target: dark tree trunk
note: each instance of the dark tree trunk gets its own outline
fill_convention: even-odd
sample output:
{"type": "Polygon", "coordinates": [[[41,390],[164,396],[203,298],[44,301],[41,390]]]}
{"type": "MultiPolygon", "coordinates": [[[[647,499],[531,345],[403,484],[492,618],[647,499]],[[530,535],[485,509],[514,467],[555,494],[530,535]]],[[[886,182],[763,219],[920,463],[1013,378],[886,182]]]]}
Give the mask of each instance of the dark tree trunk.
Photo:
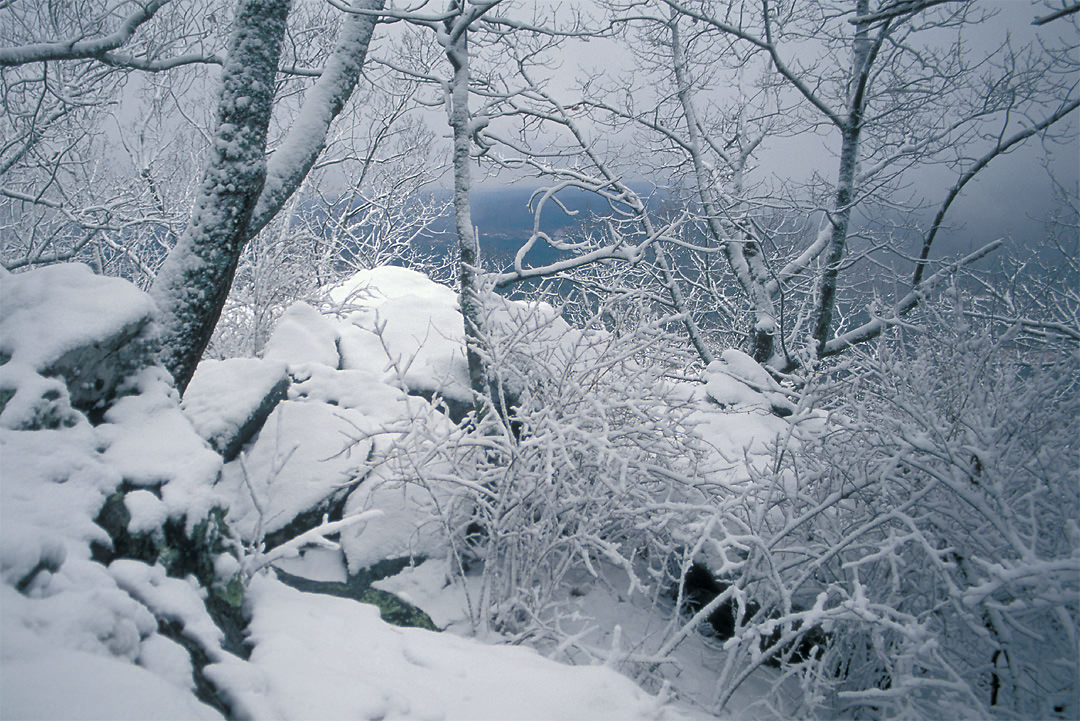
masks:
{"type": "Polygon", "coordinates": [[[182,392],[190,380],[215,327],[230,288],[247,234],[253,211],[264,184],[266,170],[265,155],[267,130],[274,102],[275,80],[291,0],[241,0],[237,10],[227,59],[222,70],[222,86],[211,153],[188,226],[166,260],[153,285],[152,293],[158,303],[164,333],[161,359],[182,392]]]}

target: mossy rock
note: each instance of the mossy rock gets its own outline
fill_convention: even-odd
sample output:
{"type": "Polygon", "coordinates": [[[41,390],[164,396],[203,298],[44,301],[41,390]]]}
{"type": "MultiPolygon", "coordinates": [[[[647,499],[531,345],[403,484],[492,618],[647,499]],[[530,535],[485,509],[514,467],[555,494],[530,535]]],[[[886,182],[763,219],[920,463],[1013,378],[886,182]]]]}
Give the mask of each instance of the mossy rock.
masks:
{"type": "Polygon", "coordinates": [[[395,626],[420,628],[432,631],[440,630],[425,612],[390,593],[371,588],[371,584],[375,581],[395,574],[404,568],[409,563],[408,559],[397,559],[389,561],[384,561],[349,577],[346,582],[333,582],[315,581],[291,574],[277,568],[274,569],[279,580],[298,590],[311,593],[321,593],[351,599],[376,606],[379,610],[382,620],[395,626]]]}
{"type": "MultiPolygon", "coordinates": [[[[133,534],[127,529],[131,516],[124,502],[125,494],[136,487],[125,484],[107,498],[95,521],[109,534],[112,548],[96,543],[92,544],[93,559],[105,565],[119,558],[140,560],[149,564],[161,563],[170,577],[183,578],[192,575],[210,592],[206,600],[207,611],[225,634],[224,648],[243,658],[250,652],[243,634],[247,624],[242,612],[245,585],[239,574],[223,584],[215,576],[215,559],[226,551],[225,540],[228,530],[224,519],[226,510],[216,507],[194,527],[189,537],[184,519],[169,519],[152,533],[133,534]]],[[[151,492],[161,493],[158,487],[147,487],[151,492]]]]}

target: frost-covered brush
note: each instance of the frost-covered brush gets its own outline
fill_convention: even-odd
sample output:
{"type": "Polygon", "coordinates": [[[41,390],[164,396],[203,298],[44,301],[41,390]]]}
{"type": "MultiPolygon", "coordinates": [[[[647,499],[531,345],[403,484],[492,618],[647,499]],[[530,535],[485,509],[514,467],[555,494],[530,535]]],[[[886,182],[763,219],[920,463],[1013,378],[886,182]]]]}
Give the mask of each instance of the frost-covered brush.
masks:
{"type": "Polygon", "coordinates": [[[875,352],[854,355],[849,375],[835,387],[834,411],[822,434],[803,436],[797,452],[786,452],[771,472],[755,471],[756,491],[746,496],[747,507],[769,509],[745,515],[758,542],[738,576],[776,604],[785,619],[796,620],[795,601],[809,595],[827,598],[820,617],[828,620],[829,642],[822,657],[795,666],[822,712],[930,716],[951,708],[954,715],[1067,717],[1075,708],[1077,593],[1080,588],[1080,539],[1074,522],[1080,506],[1075,477],[1078,398],[1074,384],[1076,357],[1065,350],[1031,365],[1011,342],[1010,336],[970,323],[959,293],[928,321],[945,330],[941,339],[919,336],[881,342],[875,352]]]}
{"type": "Polygon", "coordinates": [[[630,592],[644,592],[651,583],[641,575],[641,560],[665,557],[673,544],[668,537],[672,506],[650,523],[650,516],[672,492],[680,473],[668,471],[691,464],[687,448],[689,409],[683,396],[670,392],[663,379],[666,368],[653,362],[648,349],[666,336],[653,329],[621,337],[595,331],[583,332],[558,323],[540,307],[510,323],[492,318],[487,325],[495,330],[491,368],[498,370],[497,387],[509,389],[511,425],[493,415],[489,422],[498,428],[484,437],[491,448],[482,474],[497,496],[477,500],[478,522],[483,531],[481,548],[488,603],[496,627],[516,635],[552,637],[557,609],[564,605],[570,576],[600,578],[599,565],[612,565],[625,571],[630,592]]]}

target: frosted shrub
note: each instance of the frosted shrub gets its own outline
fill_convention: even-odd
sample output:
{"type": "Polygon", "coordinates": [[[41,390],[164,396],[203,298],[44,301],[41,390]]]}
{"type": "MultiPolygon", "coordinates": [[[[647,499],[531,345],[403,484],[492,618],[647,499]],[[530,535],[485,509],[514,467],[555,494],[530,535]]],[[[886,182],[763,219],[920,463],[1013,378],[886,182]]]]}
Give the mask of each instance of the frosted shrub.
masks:
{"type": "Polygon", "coordinates": [[[497,302],[486,319],[490,342],[485,351],[492,374],[492,398],[449,436],[419,417],[383,433],[392,443],[378,446],[380,474],[423,488],[437,502],[458,570],[480,579],[468,587],[471,618],[475,626],[543,644],[566,641],[564,603],[615,566],[633,591],[657,591],[670,581],[668,558],[684,543],[677,537],[702,510],[681,500],[691,494],[702,451],[691,438],[692,395],[665,376],[680,357],[678,342],[654,325],[618,337],[605,331],[572,329],[549,305],[497,302]]]}
{"type": "Polygon", "coordinates": [[[652,591],[676,545],[674,533],[700,511],[678,503],[691,491],[688,482],[703,459],[702,450],[692,442],[689,399],[665,377],[676,347],[663,331],[647,325],[620,338],[602,331],[576,331],[538,311],[493,331],[490,365],[496,375],[497,401],[506,406],[487,416],[476,431],[487,443],[480,463],[482,484],[493,493],[476,497],[476,526],[481,537],[477,552],[483,561],[485,602],[490,623],[503,632],[558,637],[556,606],[567,597],[570,582],[581,583],[583,577],[599,575],[597,562],[616,565],[627,575],[631,589],[652,591]]]}
{"type": "MultiPolygon", "coordinates": [[[[755,484],[762,494],[781,487],[747,529],[759,540],[739,572],[759,598],[772,598],[790,620],[812,618],[830,631],[827,651],[788,669],[789,684],[799,677],[801,712],[817,711],[827,716],[933,718],[1071,718],[1077,715],[1077,630],[1080,601],[1080,483],[1078,357],[1073,348],[1025,359],[1012,342],[1012,335],[969,325],[957,300],[956,307],[931,319],[934,335],[902,334],[853,359],[845,381],[807,392],[806,403],[817,394],[835,404],[826,433],[777,455],[778,463],[755,484]],[[786,604],[801,597],[813,611],[800,614],[786,604]]],[[[752,627],[741,632],[740,640],[753,638],[752,627]]],[[[723,683],[739,682],[735,671],[723,683]]]]}

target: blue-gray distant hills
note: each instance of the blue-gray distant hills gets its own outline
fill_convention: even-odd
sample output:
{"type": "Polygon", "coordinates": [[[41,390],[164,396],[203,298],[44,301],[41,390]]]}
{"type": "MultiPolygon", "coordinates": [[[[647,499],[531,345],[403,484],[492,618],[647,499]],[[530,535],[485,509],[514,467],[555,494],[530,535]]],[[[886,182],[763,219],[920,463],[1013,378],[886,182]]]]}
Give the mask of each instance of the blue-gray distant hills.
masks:
{"type": "MultiPolygon", "coordinates": [[[[534,219],[528,203],[535,191],[529,188],[515,187],[480,188],[472,192],[472,220],[479,233],[482,256],[493,266],[510,262],[514,254],[531,235],[534,219]]],[[[606,202],[595,194],[576,189],[567,189],[559,193],[558,198],[573,215],[566,213],[554,202],[548,201],[544,207],[540,227],[545,232],[555,237],[566,236],[569,241],[593,218],[610,211],[606,202]]],[[[446,249],[455,242],[453,217],[449,214],[438,220],[422,238],[422,242],[427,248],[437,251],[446,249]]],[[[527,257],[528,264],[537,265],[553,261],[563,255],[540,243],[527,257]]],[[[448,191],[438,191],[436,197],[449,197],[448,191]]],[[[654,203],[662,197],[657,192],[654,203]]],[[[645,189],[637,189],[644,194],[645,189]]]]}

